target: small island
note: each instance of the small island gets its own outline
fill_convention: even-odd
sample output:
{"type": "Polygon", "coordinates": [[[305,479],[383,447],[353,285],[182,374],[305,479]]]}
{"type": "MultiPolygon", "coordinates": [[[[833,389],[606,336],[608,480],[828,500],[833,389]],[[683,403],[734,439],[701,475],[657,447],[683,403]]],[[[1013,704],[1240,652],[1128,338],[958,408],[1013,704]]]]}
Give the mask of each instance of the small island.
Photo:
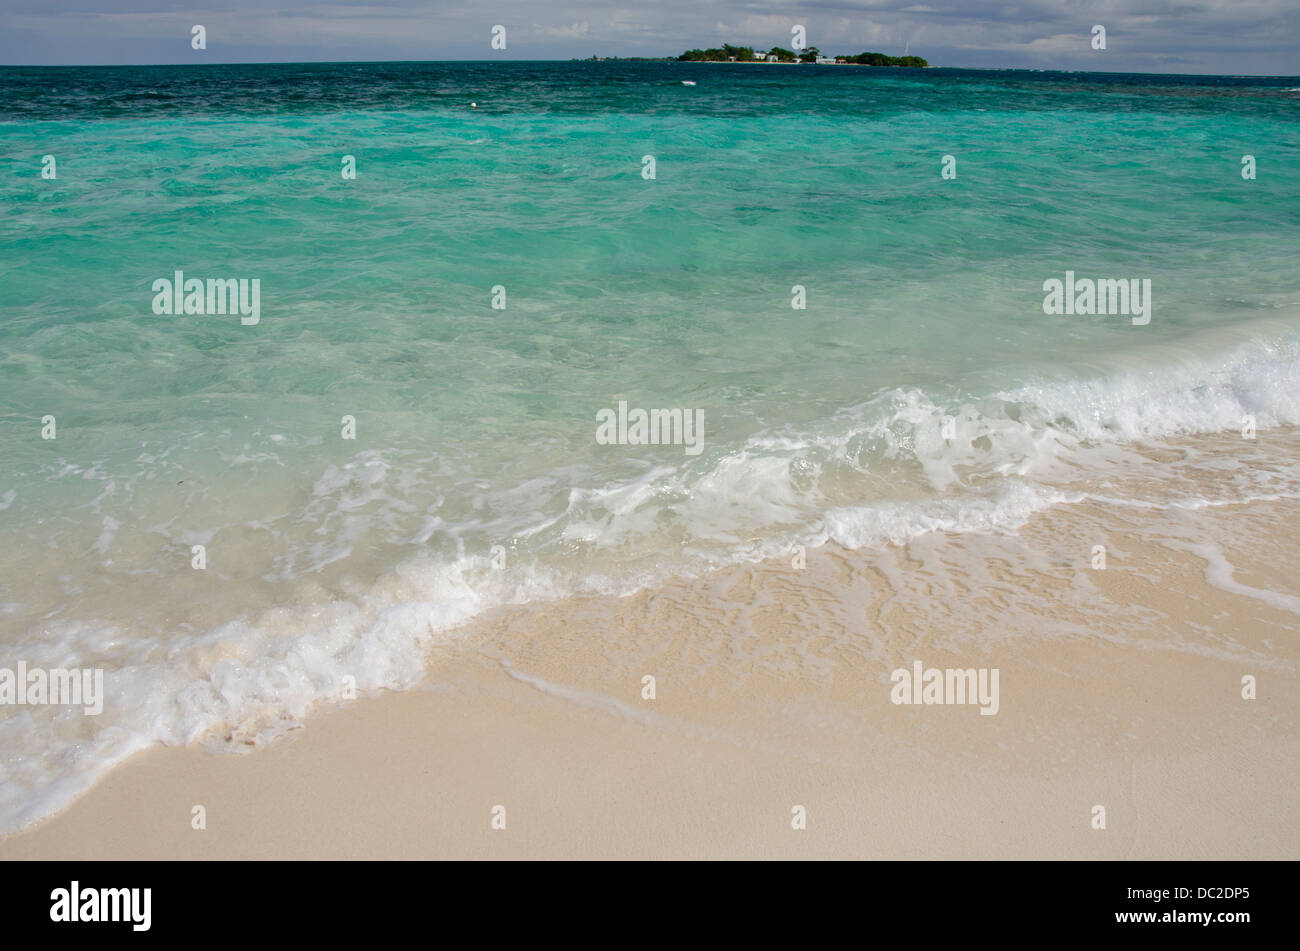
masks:
{"type": "Polygon", "coordinates": [[[930,65],[923,57],[907,55],[899,57],[876,52],[865,52],[857,54],[830,57],[823,55],[816,46],[798,52],[777,47],[765,52],[746,47],[724,44],[723,48],[691,49],[677,57],[677,61],[690,62],[788,63],[812,63],[824,65],[853,65],[925,68],[930,65]]]}

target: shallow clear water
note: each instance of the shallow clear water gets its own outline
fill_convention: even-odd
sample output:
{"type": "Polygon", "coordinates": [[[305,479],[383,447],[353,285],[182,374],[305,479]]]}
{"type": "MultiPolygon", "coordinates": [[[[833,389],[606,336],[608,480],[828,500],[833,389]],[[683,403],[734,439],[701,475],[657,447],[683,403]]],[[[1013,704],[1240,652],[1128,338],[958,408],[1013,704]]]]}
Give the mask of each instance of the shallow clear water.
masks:
{"type": "MultiPolygon", "coordinates": [[[[685,64],[444,63],[0,70],[0,663],[104,667],[109,699],[99,718],[51,709],[0,707],[0,827],[13,827],[58,806],[104,768],[148,742],[274,733],[353,677],[361,688],[412,684],[428,644],[486,607],[585,590],[616,591],[829,538],[859,548],[934,530],[1005,529],[1076,492],[1079,469],[1132,462],[1127,447],[1173,435],[1300,424],[1300,298],[1295,273],[1300,207],[1300,80],[685,64]],[[260,280],[260,322],[246,326],[237,315],[155,314],[153,283],[180,270],[188,277],[260,280]],[[1044,280],[1085,277],[1151,280],[1150,318],[1044,314],[1044,280]],[[598,444],[597,413],[625,401],[635,407],[699,410],[704,446],[598,444]],[[206,546],[207,570],[191,568],[192,545],[206,546]],[[356,156],[356,180],[340,176],[342,156],[356,156]],[[56,157],[57,179],[41,178],[42,156],[56,157]],[[1255,155],[1257,179],[1242,179],[1242,156],[1255,155]],[[956,158],[956,179],[941,177],[944,155],[956,158]],[[792,308],[793,286],[805,288],[807,309],[792,308]],[[356,439],[342,439],[343,416],[355,418],[356,439]]],[[[1243,492],[1291,493],[1299,484],[1287,458],[1267,480],[1239,472],[1243,492]]]]}

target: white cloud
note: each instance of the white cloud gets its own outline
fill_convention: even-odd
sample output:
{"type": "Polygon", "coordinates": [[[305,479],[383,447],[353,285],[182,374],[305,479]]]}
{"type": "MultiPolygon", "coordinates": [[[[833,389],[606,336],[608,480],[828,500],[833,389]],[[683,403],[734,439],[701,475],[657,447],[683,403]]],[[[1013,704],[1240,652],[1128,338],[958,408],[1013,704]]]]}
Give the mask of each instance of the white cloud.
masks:
{"type": "Polygon", "coordinates": [[[198,21],[209,29],[209,61],[336,59],[469,59],[480,45],[491,56],[486,40],[492,23],[505,23],[509,32],[509,58],[562,58],[592,55],[674,55],[686,48],[730,42],[760,47],[789,46],[791,24],[806,24],[809,42],[828,52],[901,52],[904,44],[939,65],[1053,65],[1074,69],[1159,69],[1175,58],[1189,71],[1300,73],[1300,18],[1294,17],[1294,0],[1022,0],[764,0],[665,0],[632,8],[625,0],[494,0],[490,7],[465,0],[403,0],[387,5],[323,0],[275,11],[251,5],[249,0],[205,0],[202,13],[177,12],[168,0],[5,0],[7,12],[0,14],[0,62],[187,62],[189,26],[198,21]],[[1104,68],[1088,44],[1092,23],[1107,26],[1109,44],[1104,68]]]}

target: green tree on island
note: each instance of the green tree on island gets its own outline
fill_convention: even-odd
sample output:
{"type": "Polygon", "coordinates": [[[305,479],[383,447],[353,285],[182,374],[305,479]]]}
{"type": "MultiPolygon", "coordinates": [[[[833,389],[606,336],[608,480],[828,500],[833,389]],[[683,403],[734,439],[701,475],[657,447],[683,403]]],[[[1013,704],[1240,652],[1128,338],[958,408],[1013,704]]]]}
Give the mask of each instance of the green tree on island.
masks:
{"type": "Polygon", "coordinates": [[[921,57],[913,56],[896,57],[874,52],[866,52],[847,58],[849,61],[860,65],[879,66],[896,66],[922,68],[928,66],[928,62],[921,57]]]}
{"type": "Polygon", "coordinates": [[[729,61],[733,58],[739,62],[749,62],[755,59],[753,47],[742,47],[725,44],[722,48],[696,49],[688,50],[679,56],[677,60],[694,62],[709,61],[717,61],[724,62],[729,61]]]}

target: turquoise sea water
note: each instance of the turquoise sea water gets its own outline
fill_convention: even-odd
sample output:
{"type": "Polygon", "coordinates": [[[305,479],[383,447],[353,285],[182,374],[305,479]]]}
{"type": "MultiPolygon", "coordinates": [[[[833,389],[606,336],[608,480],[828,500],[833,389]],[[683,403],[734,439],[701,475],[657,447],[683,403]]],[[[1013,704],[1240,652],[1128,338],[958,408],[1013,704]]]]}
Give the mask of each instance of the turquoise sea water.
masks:
{"type": "MultiPolygon", "coordinates": [[[[1071,479],[1170,436],[1300,424],[1300,79],[617,63],[444,63],[0,70],[0,662],[105,669],[106,712],[0,707],[0,828],[13,828],[57,807],[113,763],[150,742],[274,734],[353,677],[362,689],[415,683],[429,643],[489,606],[585,591],[627,591],[669,576],[830,540],[853,547],[887,544],[928,530],[998,530],[1072,497],[1071,479]],[[1044,280],[1077,277],[1151,280],[1151,318],[1044,314],[1044,280]],[[154,280],[184,275],[260,281],[260,322],[229,315],[154,314],[154,280]],[[700,411],[704,449],[597,443],[597,412],[619,405],[700,411]],[[343,155],[356,157],[356,179],[340,176],[343,155]],[[1244,155],[1255,156],[1257,178],[1242,179],[1244,155]],[[56,159],[57,178],[41,178],[44,155],[56,159]],[[206,569],[193,569],[193,545],[205,546],[206,569]]],[[[1290,459],[1265,474],[1241,473],[1241,493],[1293,493],[1290,459]]]]}

